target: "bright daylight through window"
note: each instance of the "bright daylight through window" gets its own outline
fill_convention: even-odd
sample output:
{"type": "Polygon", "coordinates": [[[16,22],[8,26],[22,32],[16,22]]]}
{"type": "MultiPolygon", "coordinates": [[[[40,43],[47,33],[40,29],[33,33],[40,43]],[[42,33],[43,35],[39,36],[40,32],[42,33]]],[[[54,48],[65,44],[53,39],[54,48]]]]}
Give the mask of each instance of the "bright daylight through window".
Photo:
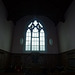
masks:
{"type": "Polygon", "coordinates": [[[36,20],[35,20],[29,24],[27,28],[26,35],[25,47],[25,51],[45,51],[45,35],[44,28],[41,24],[41,23],[36,20]]]}

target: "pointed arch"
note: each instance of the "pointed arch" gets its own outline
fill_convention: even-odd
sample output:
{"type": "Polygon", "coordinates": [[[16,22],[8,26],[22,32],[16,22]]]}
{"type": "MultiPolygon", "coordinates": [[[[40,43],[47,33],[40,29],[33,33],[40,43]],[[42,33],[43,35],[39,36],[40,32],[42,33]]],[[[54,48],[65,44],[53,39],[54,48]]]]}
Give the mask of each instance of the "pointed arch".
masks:
{"type": "Polygon", "coordinates": [[[45,51],[45,34],[44,29],[41,23],[36,20],[35,20],[29,24],[27,28],[26,35],[26,40],[25,47],[25,51],[45,51]]]}

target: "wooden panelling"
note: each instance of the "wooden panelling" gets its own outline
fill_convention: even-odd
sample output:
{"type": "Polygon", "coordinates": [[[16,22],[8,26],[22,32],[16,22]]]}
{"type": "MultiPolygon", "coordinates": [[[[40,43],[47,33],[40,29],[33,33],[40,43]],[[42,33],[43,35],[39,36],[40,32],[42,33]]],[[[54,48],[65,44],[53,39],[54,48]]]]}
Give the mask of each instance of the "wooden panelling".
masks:
{"type": "Polygon", "coordinates": [[[0,50],[0,72],[13,72],[11,73],[15,72],[30,73],[35,74],[33,73],[42,74],[40,73],[44,74],[48,74],[52,73],[52,75],[56,75],[56,74],[62,72],[62,74],[66,72],[71,72],[69,71],[74,72],[75,72],[75,50],[71,50],[63,53],[57,54],[49,54],[35,53],[29,53],[31,54],[23,53],[19,53],[21,54],[16,53],[12,53],[6,52],[2,50],[0,50]],[[53,73],[57,73],[55,74],[53,73]]]}
{"type": "Polygon", "coordinates": [[[68,72],[72,71],[70,72],[75,72],[75,49],[62,53],[61,54],[61,59],[63,60],[61,60],[63,67],[64,65],[65,70],[70,71],[68,72]]]}
{"type": "Polygon", "coordinates": [[[0,49],[0,72],[4,72],[6,68],[6,65],[7,67],[9,60],[8,62],[9,58],[9,53],[5,51],[0,49]]]}
{"type": "Polygon", "coordinates": [[[15,70],[15,67],[21,66],[22,69],[26,69],[24,68],[32,70],[30,69],[34,68],[32,69],[37,69],[38,68],[43,70],[41,71],[45,70],[45,72],[48,68],[49,71],[55,71],[56,66],[58,66],[58,54],[41,54],[37,53],[39,54],[36,53],[32,54],[34,53],[26,54],[18,54],[14,53],[16,54],[11,54],[11,61],[9,62],[11,62],[10,66],[14,67],[15,70]]]}

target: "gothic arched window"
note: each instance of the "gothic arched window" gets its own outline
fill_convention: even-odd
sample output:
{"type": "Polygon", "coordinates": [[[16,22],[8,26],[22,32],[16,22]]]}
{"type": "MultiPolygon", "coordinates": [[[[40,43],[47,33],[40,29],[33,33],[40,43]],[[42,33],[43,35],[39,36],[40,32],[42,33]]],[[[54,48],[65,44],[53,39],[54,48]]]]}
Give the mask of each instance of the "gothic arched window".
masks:
{"type": "Polygon", "coordinates": [[[45,51],[45,35],[44,28],[39,21],[38,23],[37,20],[35,20],[29,24],[27,28],[26,35],[26,39],[25,43],[26,41],[25,46],[25,51],[45,51]]]}

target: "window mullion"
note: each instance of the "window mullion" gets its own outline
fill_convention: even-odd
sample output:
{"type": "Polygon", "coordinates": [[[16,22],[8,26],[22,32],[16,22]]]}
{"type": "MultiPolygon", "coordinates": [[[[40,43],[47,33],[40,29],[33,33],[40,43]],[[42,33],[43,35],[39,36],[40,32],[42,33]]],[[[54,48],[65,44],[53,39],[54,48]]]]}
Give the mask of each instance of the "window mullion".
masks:
{"type": "Polygon", "coordinates": [[[47,50],[45,48],[47,47],[44,47],[45,45],[46,40],[43,26],[38,22],[35,20],[36,21],[32,22],[31,23],[28,27],[26,34],[27,32],[26,38],[28,39],[26,40],[27,44],[25,47],[26,47],[26,51],[31,51],[29,52],[36,51],[42,51],[47,50]],[[29,36],[29,37],[28,38],[28,36],[29,36]],[[40,45],[41,45],[41,46],[40,47],[40,45]]]}
{"type": "Polygon", "coordinates": [[[39,31],[39,52],[40,50],[40,29],[39,31]]]}
{"type": "Polygon", "coordinates": [[[31,40],[30,49],[32,52],[32,28],[31,31],[31,40]]]}

